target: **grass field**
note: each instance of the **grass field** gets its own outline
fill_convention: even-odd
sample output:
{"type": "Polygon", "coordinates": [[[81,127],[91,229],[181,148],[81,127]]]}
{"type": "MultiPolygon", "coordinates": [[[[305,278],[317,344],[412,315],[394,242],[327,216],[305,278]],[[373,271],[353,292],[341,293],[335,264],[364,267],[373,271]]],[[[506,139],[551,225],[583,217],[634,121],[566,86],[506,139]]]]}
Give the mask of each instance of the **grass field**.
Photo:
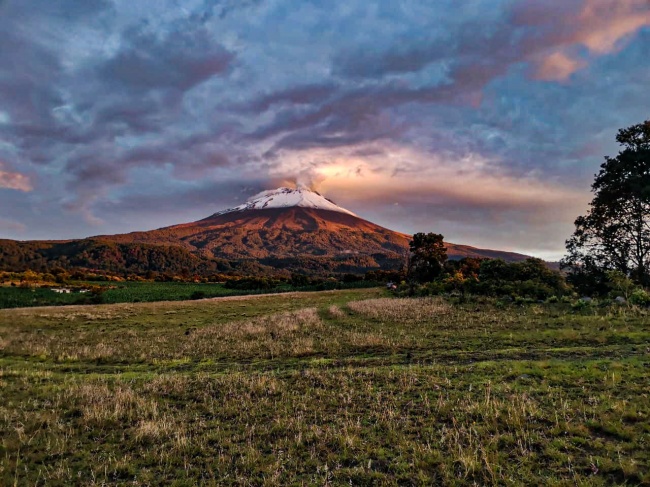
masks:
{"type": "MultiPolygon", "coordinates": [[[[354,282],[350,283],[330,282],[299,287],[293,287],[289,284],[282,284],[271,289],[254,289],[250,290],[230,289],[219,283],[169,282],[135,281],[111,282],[80,282],[72,284],[77,288],[87,288],[102,287],[106,288],[99,298],[102,304],[131,303],[151,303],[157,301],[180,301],[201,298],[212,298],[228,296],[246,296],[255,294],[314,291],[325,289],[341,288],[348,289],[376,287],[377,283],[369,282],[354,282]]],[[[0,286],[0,309],[11,308],[20,308],[42,306],[59,306],[81,304],[94,304],[98,298],[89,293],[85,294],[77,292],[66,294],[58,294],[48,288],[34,287],[29,288],[5,286],[0,286]]],[[[54,287],[67,287],[62,285],[54,287]]]]}
{"type": "MultiPolygon", "coordinates": [[[[103,286],[109,288],[101,294],[101,303],[122,303],[187,300],[192,298],[195,293],[200,293],[205,297],[217,297],[237,295],[255,294],[257,292],[229,289],[218,283],[155,282],[127,282],[116,283],[98,282],[100,283],[84,282],[75,283],[75,287],[103,286]]],[[[0,288],[0,309],[7,308],[58,305],[83,304],[92,300],[93,296],[76,292],[69,294],[58,294],[48,288],[26,288],[5,286],[0,288]]]]}
{"type": "MultiPolygon", "coordinates": [[[[138,281],[108,282],[80,282],[73,283],[72,287],[81,288],[92,288],[101,287],[106,288],[99,298],[89,293],[87,294],[76,292],[68,294],[59,294],[48,288],[34,287],[29,288],[5,286],[0,286],[0,309],[24,307],[56,306],[82,304],[95,304],[100,298],[102,304],[131,303],[165,301],[176,301],[203,298],[250,295],[266,293],[278,293],[296,291],[312,291],[319,290],[319,285],[312,285],[301,287],[293,287],[289,284],[283,284],[270,289],[249,290],[231,289],[220,283],[164,282],[138,281]]],[[[377,283],[369,282],[356,282],[350,283],[330,282],[320,285],[320,288],[327,287],[349,288],[376,287],[377,283]]],[[[52,287],[67,287],[62,284],[52,287]]]]}
{"type": "Polygon", "coordinates": [[[435,299],[387,299],[379,288],[314,293],[298,293],[195,301],[0,310],[0,485],[473,485],[650,485],[650,321],[646,311],[627,308],[573,310],[563,304],[496,307],[490,300],[461,304],[435,299]]]}

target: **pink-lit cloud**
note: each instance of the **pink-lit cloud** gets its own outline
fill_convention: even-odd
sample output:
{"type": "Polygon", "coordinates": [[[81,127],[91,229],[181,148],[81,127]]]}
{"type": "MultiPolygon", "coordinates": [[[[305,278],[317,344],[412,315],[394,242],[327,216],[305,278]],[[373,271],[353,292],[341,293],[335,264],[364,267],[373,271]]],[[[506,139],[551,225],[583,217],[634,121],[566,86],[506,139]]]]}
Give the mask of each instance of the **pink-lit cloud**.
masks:
{"type": "Polygon", "coordinates": [[[33,185],[30,176],[17,172],[15,172],[8,170],[0,160],[0,189],[10,189],[25,192],[29,192],[33,190],[33,185]]]}
{"type": "Polygon", "coordinates": [[[0,218],[0,231],[7,231],[19,233],[23,233],[26,229],[25,225],[19,222],[4,218],[0,218]]]}
{"type": "Polygon", "coordinates": [[[460,207],[486,207],[508,211],[514,209],[530,212],[532,219],[537,212],[553,212],[555,218],[561,214],[569,219],[583,210],[588,200],[584,191],[559,184],[555,181],[544,181],[531,175],[515,175],[499,170],[499,161],[487,159],[479,154],[470,154],[460,157],[432,152],[423,152],[397,146],[386,146],[375,155],[355,156],[353,152],[343,148],[335,152],[324,150],[314,150],[300,156],[287,155],[282,166],[278,170],[287,174],[294,174],[302,168],[298,182],[308,180],[313,188],[352,202],[356,201],[376,204],[393,199],[402,203],[456,205],[460,207]],[[310,160],[309,169],[304,169],[306,159],[310,160]]]}
{"type": "Polygon", "coordinates": [[[0,195],[0,216],[25,224],[27,231],[4,230],[12,238],[60,238],[146,229],[196,219],[243,202],[252,193],[290,183],[312,187],[372,221],[403,231],[439,230],[456,241],[496,248],[518,246],[518,250],[561,249],[576,216],[584,212],[592,179],[604,155],[616,154],[615,130],[647,119],[650,40],[648,0],[474,0],[470,2],[372,2],[349,0],[343,8],[333,8],[331,2],[193,1],[178,9],[168,3],[119,0],[0,2],[0,53],[0,159],[7,162],[0,175],[0,195]]]}
{"type": "Polygon", "coordinates": [[[580,49],[588,51],[589,55],[594,56],[609,54],[622,48],[627,40],[640,29],[650,25],[650,2],[646,0],[585,0],[581,2],[567,2],[559,8],[549,8],[548,2],[535,2],[531,5],[522,6],[515,17],[519,22],[528,25],[543,26],[546,33],[540,40],[540,47],[548,46],[548,52],[534,53],[533,60],[535,67],[535,78],[545,80],[564,80],[589,63],[577,53],[580,49]]]}
{"type": "Polygon", "coordinates": [[[548,80],[564,80],[578,70],[588,65],[585,60],[572,58],[564,52],[559,51],[541,57],[535,75],[537,79],[548,80]]]}
{"type": "Polygon", "coordinates": [[[553,181],[541,180],[533,174],[525,175],[510,174],[499,169],[499,161],[487,159],[479,154],[468,154],[461,158],[450,154],[412,151],[399,146],[385,146],[374,155],[369,149],[361,157],[348,150],[313,150],[301,157],[288,155],[283,160],[283,167],[287,174],[292,174],[308,160],[310,169],[302,178],[317,182],[317,188],[320,193],[365,218],[402,232],[433,231],[443,234],[449,241],[530,253],[552,259],[560,258],[557,248],[570,232],[572,220],[586,209],[589,196],[583,189],[553,181]],[[535,232],[527,232],[526,228],[536,228],[535,232]]]}

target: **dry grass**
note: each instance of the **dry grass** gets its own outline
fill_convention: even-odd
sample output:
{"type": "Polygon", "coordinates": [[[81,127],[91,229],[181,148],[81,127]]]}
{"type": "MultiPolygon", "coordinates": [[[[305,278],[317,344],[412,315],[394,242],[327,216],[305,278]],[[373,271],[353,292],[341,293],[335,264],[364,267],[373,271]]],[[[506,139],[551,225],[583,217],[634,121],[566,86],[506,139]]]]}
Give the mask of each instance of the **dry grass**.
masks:
{"type": "Polygon", "coordinates": [[[328,316],[333,319],[341,319],[345,318],[346,314],[342,311],[340,307],[336,305],[333,305],[328,308],[328,316]]]}
{"type": "MultiPolygon", "coordinates": [[[[237,321],[204,325],[200,327],[186,326],[168,329],[162,334],[158,328],[139,330],[128,328],[98,332],[97,327],[87,327],[76,330],[72,335],[66,328],[53,327],[35,332],[29,329],[0,335],[0,345],[11,353],[38,357],[42,359],[54,359],[59,362],[94,361],[133,359],[157,361],[164,360],[179,360],[198,357],[206,359],[235,354],[245,358],[259,357],[272,358],[281,353],[288,353],[298,356],[313,352],[312,335],[322,329],[323,323],[315,307],[247,319],[241,315],[237,321]]],[[[69,319],[86,322],[89,318],[89,313],[71,313],[69,319]]],[[[118,322],[124,319],[123,315],[104,314],[94,319],[107,320],[109,315],[118,322]]]]}
{"type": "Polygon", "coordinates": [[[355,312],[364,316],[385,321],[404,323],[413,323],[434,320],[451,312],[451,306],[440,298],[406,298],[397,300],[390,298],[381,298],[348,303],[348,307],[355,312]]]}
{"type": "Polygon", "coordinates": [[[460,306],[437,300],[369,300],[350,303],[346,300],[305,302],[295,310],[292,302],[279,300],[263,310],[236,300],[218,314],[217,308],[162,307],[154,316],[150,307],[136,307],[119,317],[91,320],[79,313],[71,322],[35,316],[38,326],[1,323],[0,380],[0,485],[201,485],[644,485],[649,483],[650,406],[647,349],[650,344],[650,323],[645,315],[569,314],[561,305],[497,309],[488,302],[460,306]],[[203,322],[194,324],[188,309],[202,310],[203,322]]]}

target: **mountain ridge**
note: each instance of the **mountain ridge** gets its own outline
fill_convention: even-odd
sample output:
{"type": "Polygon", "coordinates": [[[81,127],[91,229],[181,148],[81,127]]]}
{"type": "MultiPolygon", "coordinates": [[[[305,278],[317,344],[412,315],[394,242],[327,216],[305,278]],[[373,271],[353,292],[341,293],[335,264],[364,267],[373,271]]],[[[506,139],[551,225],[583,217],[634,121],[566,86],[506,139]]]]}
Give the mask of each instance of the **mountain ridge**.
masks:
{"type": "MultiPolygon", "coordinates": [[[[105,259],[113,262],[112,268],[126,267],[140,270],[158,266],[173,268],[173,258],[162,257],[160,253],[174,255],[186,265],[207,271],[222,268],[236,269],[242,265],[254,272],[266,269],[291,270],[311,269],[320,272],[363,272],[374,269],[394,269],[404,265],[408,252],[410,235],[388,229],[360,217],[312,190],[283,188],[257,193],[239,206],[215,213],[201,220],[164,227],[153,230],[111,235],[100,235],[82,239],[63,241],[30,241],[13,244],[0,242],[0,268],[7,270],[7,262],[19,260],[15,255],[26,254],[21,262],[46,262],[50,260],[80,264],[86,261],[95,266],[105,259]],[[164,247],[183,249],[162,251],[164,247]],[[4,252],[3,247],[13,249],[4,252]]],[[[527,259],[527,255],[446,242],[449,259],[459,259],[464,257],[487,258],[500,258],[512,262],[527,259]]]]}

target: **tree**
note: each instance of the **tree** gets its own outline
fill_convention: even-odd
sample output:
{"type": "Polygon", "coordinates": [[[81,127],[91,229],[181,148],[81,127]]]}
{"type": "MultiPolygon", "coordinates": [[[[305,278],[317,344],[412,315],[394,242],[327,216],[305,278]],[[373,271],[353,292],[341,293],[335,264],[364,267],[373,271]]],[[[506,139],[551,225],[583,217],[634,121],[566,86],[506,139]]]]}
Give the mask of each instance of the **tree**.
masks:
{"type": "Polygon", "coordinates": [[[442,235],[433,233],[417,233],[413,235],[413,240],[409,243],[410,253],[408,269],[408,275],[409,281],[418,283],[431,282],[443,274],[445,261],[447,260],[447,254],[442,235]]]}
{"type": "Polygon", "coordinates": [[[650,119],[642,123],[618,131],[616,140],[623,148],[615,158],[606,157],[592,186],[593,198],[587,215],[578,217],[575,222],[575,232],[566,243],[568,255],[562,260],[562,267],[569,270],[575,282],[587,282],[602,283],[602,278],[608,270],[617,270],[633,279],[637,284],[650,285],[650,119]]]}

